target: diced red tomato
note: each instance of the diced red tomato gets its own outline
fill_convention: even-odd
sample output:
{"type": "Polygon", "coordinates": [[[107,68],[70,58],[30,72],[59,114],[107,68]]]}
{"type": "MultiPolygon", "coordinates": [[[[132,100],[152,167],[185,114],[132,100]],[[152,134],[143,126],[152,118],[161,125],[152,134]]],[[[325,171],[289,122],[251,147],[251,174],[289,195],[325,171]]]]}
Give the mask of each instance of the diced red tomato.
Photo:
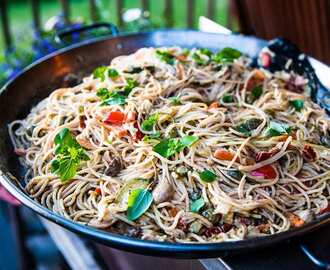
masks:
{"type": "Polygon", "coordinates": [[[105,118],[104,122],[109,124],[120,125],[124,123],[126,116],[125,114],[119,111],[112,111],[114,112],[110,112],[106,119],[105,118]]]}
{"type": "Polygon", "coordinates": [[[101,194],[101,189],[100,188],[96,188],[95,191],[96,193],[101,194]]]}
{"type": "Polygon", "coordinates": [[[270,165],[266,165],[258,169],[251,172],[250,174],[253,176],[261,176],[267,179],[274,179],[277,175],[277,173],[273,166],[270,165]]]}
{"type": "Polygon", "coordinates": [[[266,68],[269,67],[269,66],[271,62],[271,57],[269,53],[264,52],[260,54],[261,63],[262,67],[266,68]]]}
{"type": "Polygon", "coordinates": [[[214,152],[214,156],[216,159],[223,160],[231,161],[234,157],[234,156],[235,155],[230,152],[223,149],[218,149],[214,152]]]}

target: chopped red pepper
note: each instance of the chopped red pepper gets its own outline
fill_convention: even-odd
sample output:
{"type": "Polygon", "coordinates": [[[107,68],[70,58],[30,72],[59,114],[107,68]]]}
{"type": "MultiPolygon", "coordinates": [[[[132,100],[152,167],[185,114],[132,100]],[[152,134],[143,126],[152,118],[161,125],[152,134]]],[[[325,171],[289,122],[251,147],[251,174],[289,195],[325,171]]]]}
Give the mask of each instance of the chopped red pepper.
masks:
{"type": "Polygon", "coordinates": [[[258,169],[251,172],[250,174],[253,176],[261,176],[267,179],[274,179],[277,175],[276,171],[273,166],[269,165],[266,165],[258,169]]]}
{"type": "Polygon", "coordinates": [[[126,116],[125,114],[119,111],[112,111],[114,112],[110,112],[106,119],[104,121],[105,123],[119,125],[123,124],[125,120],[126,116]]]}
{"type": "Polygon", "coordinates": [[[234,154],[226,150],[222,149],[218,149],[214,152],[214,156],[216,159],[223,160],[231,161],[234,157],[234,154]]]}
{"type": "Polygon", "coordinates": [[[269,66],[271,62],[271,57],[269,53],[264,52],[260,54],[261,63],[262,67],[266,68],[269,67],[269,66]]]}
{"type": "Polygon", "coordinates": [[[304,159],[308,162],[314,162],[316,160],[317,156],[313,148],[309,145],[304,145],[304,147],[302,151],[302,155],[304,159]]]}
{"type": "Polygon", "coordinates": [[[101,194],[101,189],[100,188],[96,188],[95,191],[96,193],[101,194]]]}
{"type": "Polygon", "coordinates": [[[257,153],[256,152],[255,158],[256,162],[262,161],[267,159],[271,157],[280,151],[280,149],[276,147],[273,148],[268,151],[261,151],[257,153]]]}

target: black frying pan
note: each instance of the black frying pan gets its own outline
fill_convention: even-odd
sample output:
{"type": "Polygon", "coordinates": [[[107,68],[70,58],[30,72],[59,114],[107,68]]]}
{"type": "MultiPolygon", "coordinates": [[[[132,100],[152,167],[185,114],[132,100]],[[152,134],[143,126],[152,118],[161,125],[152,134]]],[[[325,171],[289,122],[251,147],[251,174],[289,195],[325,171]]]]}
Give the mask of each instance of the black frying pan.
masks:
{"type": "Polygon", "coordinates": [[[80,78],[90,73],[95,67],[109,63],[111,59],[117,56],[132,53],[142,47],[157,46],[171,46],[176,45],[184,47],[206,47],[215,51],[227,46],[236,48],[252,57],[256,56],[259,51],[267,43],[256,38],[237,35],[225,35],[205,33],[187,30],[189,31],[161,31],[103,38],[78,44],[57,52],[31,65],[2,89],[0,95],[0,182],[13,195],[25,205],[44,217],[70,230],[114,248],[150,255],[192,258],[198,258],[215,257],[272,245],[310,232],[325,224],[330,222],[330,215],[324,215],[300,228],[269,236],[233,242],[202,244],[184,244],[139,240],[107,232],[78,224],[58,215],[43,207],[29,197],[22,188],[22,172],[10,142],[7,130],[7,124],[15,119],[23,118],[37,102],[49,95],[52,90],[78,82],[80,78]]]}

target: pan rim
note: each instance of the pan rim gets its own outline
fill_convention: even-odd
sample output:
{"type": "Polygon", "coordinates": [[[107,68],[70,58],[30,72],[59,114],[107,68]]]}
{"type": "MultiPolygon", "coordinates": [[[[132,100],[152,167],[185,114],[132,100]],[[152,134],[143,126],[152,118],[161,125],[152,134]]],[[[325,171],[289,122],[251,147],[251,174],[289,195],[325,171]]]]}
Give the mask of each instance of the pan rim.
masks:
{"type": "MultiPolygon", "coordinates": [[[[114,247],[139,253],[143,253],[146,255],[155,255],[168,256],[172,255],[183,256],[191,258],[199,258],[216,257],[216,254],[222,255],[226,252],[237,251],[241,251],[253,248],[259,248],[275,244],[310,232],[325,224],[330,223],[330,214],[325,214],[299,228],[294,229],[267,236],[234,241],[210,243],[178,243],[144,240],[133,238],[118,234],[108,232],[77,223],[55,213],[35,201],[30,197],[12,181],[10,173],[3,172],[0,168],[0,182],[9,192],[26,206],[45,218],[65,228],[88,237],[94,240],[99,241],[114,247]]],[[[58,55],[66,53],[80,47],[89,45],[107,40],[110,40],[122,37],[131,37],[158,33],[163,34],[174,32],[179,33],[204,33],[194,30],[160,30],[158,31],[138,33],[126,35],[106,36],[78,43],[56,51],[46,56],[39,59],[25,68],[13,78],[6,83],[0,91],[0,95],[14,83],[16,79],[20,77],[36,66],[58,55]]],[[[206,35],[225,36],[229,35],[209,33],[205,33],[206,35]]],[[[254,37],[241,36],[248,39],[252,39],[263,41],[254,37]]]]}

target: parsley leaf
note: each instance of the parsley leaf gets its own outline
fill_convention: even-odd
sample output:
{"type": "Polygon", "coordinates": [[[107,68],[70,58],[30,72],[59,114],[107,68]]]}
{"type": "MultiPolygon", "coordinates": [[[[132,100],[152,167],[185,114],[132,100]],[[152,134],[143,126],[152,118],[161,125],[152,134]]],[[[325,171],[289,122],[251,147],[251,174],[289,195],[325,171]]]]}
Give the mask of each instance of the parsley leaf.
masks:
{"type": "Polygon", "coordinates": [[[191,201],[189,205],[190,211],[193,212],[197,213],[202,209],[205,204],[205,202],[203,198],[204,197],[200,197],[199,199],[191,201]]]}
{"type": "Polygon", "coordinates": [[[181,101],[180,101],[179,97],[175,96],[167,98],[170,100],[172,105],[181,105],[181,101]]]}
{"type": "Polygon", "coordinates": [[[277,136],[284,134],[289,134],[291,131],[291,127],[288,125],[284,123],[274,122],[276,121],[270,121],[269,125],[265,133],[266,135],[270,137],[277,136]]]}
{"type": "Polygon", "coordinates": [[[127,97],[133,89],[134,88],[137,86],[138,86],[138,82],[131,78],[127,78],[126,81],[126,85],[123,90],[124,90],[124,93],[127,97]]]}
{"type": "Polygon", "coordinates": [[[174,64],[175,56],[170,53],[167,51],[157,49],[156,52],[156,56],[162,61],[168,64],[172,65],[174,64]]]}
{"type": "Polygon", "coordinates": [[[200,180],[203,182],[210,183],[216,180],[217,177],[218,176],[209,170],[206,169],[200,173],[199,174],[200,180]]]}
{"type": "Polygon", "coordinates": [[[105,71],[107,70],[107,66],[101,66],[97,68],[93,71],[93,78],[96,79],[98,78],[99,79],[103,82],[105,79],[105,71]]]}
{"type": "Polygon", "coordinates": [[[165,139],[161,141],[156,145],[153,147],[153,151],[154,151],[166,158],[167,158],[181,151],[186,147],[190,146],[196,142],[197,140],[198,142],[198,137],[196,136],[187,135],[179,139],[177,138],[173,138],[165,139]]]}
{"type": "Polygon", "coordinates": [[[218,54],[213,55],[212,59],[217,63],[230,63],[234,61],[235,59],[239,58],[242,54],[241,52],[237,50],[232,48],[227,47],[216,53],[218,54]]]}
{"type": "Polygon", "coordinates": [[[108,75],[110,78],[114,78],[113,79],[118,77],[119,75],[118,71],[115,69],[110,68],[109,70],[108,68],[108,75]]]}
{"type": "Polygon", "coordinates": [[[304,106],[304,101],[299,99],[295,99],[297,100],[293,100],[289,101],[289,103],[293,108],[294,106],[295,110],[300,111],[301,111],[301,110],[304,106]]]}
{"type": "Polygon", "coordinates": [[[55,151],[56,159],[52,161],[51,166],[51,171],[59,176],[62,182],[71,179],[76,173],[78,166],[82,160],[89,160],[89,158],[82,147],[78,143],[72,136],[68,128],[63,128],[55,137],[54,142],[56,146],[55,151]]]}
{"type": "Polygon", "coordinates": [[[158,120],[159,116],[159,114],[157,113],[155,114],[150,116],[142,122],[141,126],[142,130],[147,131],[151,131],[158,120]]]}
{"type": "Polygon", "coordinates": [[[153,199],[152,195],[150,191],[146,189],[138,188],[140,189],[135,189],[131,191],[128,198],[127,209],[127,218],[130,220],[135,220],[141,216],[141,215],[147,211],[151,204],[153,200],[153,199]]]}

